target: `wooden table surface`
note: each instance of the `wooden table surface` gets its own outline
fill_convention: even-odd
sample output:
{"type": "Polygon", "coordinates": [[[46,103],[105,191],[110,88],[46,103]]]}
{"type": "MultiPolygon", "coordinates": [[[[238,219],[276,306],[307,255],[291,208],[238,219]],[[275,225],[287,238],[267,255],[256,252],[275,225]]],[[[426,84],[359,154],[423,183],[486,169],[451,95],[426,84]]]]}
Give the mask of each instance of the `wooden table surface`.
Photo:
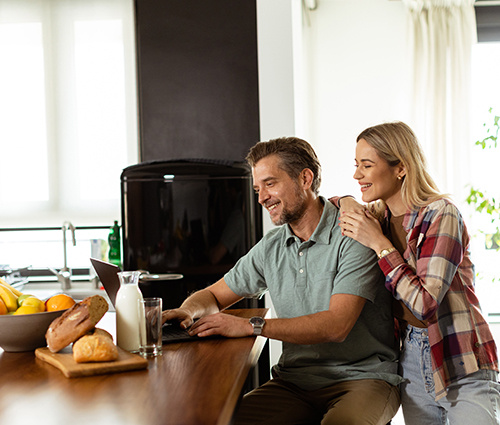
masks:
{"type": "MultiPolygon", "coordinates": [[[[150,359],[147,370],[124,372],[80,378],[66,378],[58,369],[35,357],[34,352],[12,353],[0,351],[0,424],[18,425],[30,423],[60,425],[67,424],[78,425],[82,424],[159,425],[221,425],[229,423],[250,370],[255,366],[266,341],[262,336],[230,339],[225,338],[163,345],[163,355],[150,359]]],[[[267,309],[243,309],[226,311],[242,317],[265,316],[267,309]]],[[[106,316],[109,324],[115,319],[112,312],[106,316]]],[[[99,323],[99,327],[115,331],[99,323]]]]}

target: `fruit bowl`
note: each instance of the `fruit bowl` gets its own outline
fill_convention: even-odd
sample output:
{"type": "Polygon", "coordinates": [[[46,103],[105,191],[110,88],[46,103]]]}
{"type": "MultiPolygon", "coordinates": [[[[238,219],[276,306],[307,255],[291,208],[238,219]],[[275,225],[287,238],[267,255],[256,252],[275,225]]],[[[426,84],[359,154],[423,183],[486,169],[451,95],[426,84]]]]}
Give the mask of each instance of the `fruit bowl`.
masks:
{"type": "Polygon", "coordinates": [[[0,347],[7,352],[13,352],[32,351],[40,347],[44,347],[47,345],[45,337],[46,332],[52,321],[64,313],[65,310],[42,312],[33,314],[11,315],[0,315],[0,347]]]}

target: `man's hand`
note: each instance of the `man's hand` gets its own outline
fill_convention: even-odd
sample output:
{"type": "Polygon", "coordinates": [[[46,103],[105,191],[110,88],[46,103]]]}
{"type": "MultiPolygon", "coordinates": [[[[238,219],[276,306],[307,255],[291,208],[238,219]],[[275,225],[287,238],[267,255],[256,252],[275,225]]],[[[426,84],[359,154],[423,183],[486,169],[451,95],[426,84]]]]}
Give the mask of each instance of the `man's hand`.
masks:
{"type": "Polygon", "coordinates": [[[200,337],[204,337],[214,335],[220,335],[228,337],[244,337],[253,335],[253,328],[248,319],[234,316],[230,314],[220,313],[216,313],[204,317],[195,322],[189,330],[190,335],[197,335],[200,337]]]}
{"type": "Polygon", "coordinates": [[[242,297],[238,296],[230,289],[223,278],[208,287],[200,290],[190,295],[182,304],[179,308],[162,311],[162,321],[163,325],[167,321],[174,321],[179,322],[180,328],[187,329],[193,324],[195,318],[204,317],[224,309],[242,299],[242,297]]]}
{"type": "Polygon", "coordinates": [[[180,327],[184,329],[188,328],[192,325],[194,321],[194,317],[186,310],[181,308],[177,308],[179,309],[166,310],[162,312],[162,324],[168,321],[175,321],[179,322],[180,327]]]}

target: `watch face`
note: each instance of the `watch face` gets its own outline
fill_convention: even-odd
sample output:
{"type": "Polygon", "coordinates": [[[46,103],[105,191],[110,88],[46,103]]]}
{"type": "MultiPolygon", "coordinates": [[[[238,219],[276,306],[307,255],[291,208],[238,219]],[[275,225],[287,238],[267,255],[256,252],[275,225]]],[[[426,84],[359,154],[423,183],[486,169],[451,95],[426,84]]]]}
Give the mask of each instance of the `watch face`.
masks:
{"type": "Polygon", "coordinates": [[[253,328],[253,334],[256,335],[261,335],[264,324],[265,326],[265,321],[262,317],[254,316],[256,317],[252,317],[249,321],[253,328]]]}
{"type": "Polygon", "coordinates": [[[265,322],[265,320],[261,317],[253,317],[250,319],[250,323],[255,326],[255,325],[260,326],[258,325],[262,326],[265,322]]]}

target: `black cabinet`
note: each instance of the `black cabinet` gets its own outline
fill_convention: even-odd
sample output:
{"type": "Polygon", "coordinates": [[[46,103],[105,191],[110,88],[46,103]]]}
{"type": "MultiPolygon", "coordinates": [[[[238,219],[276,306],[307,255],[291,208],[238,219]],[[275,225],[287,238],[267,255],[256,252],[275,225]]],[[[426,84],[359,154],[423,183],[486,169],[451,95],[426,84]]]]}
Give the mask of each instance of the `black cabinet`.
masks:
{"type": "Polygon", "coordinates": [[[250,147],[259,141],[259,114],[256,0],[135,0],[137,41],[140,144],[141,161],[202,158],[221,160],[243,161],[250,147]]]}

